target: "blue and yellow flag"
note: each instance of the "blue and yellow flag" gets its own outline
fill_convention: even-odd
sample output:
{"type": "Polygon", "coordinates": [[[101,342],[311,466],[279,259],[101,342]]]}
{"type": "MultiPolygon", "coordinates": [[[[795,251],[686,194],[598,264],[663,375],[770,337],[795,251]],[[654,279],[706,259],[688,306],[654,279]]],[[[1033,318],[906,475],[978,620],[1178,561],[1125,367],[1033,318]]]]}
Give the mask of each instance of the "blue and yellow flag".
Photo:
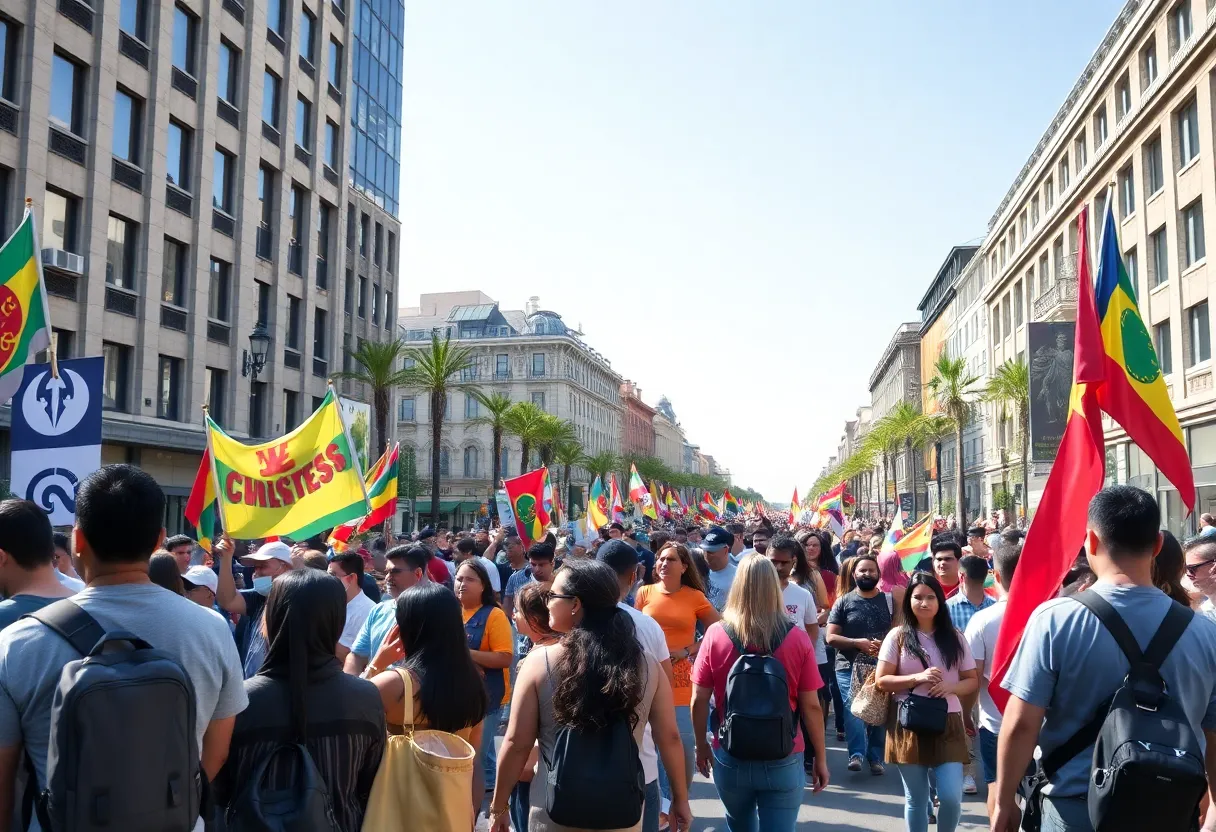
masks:
{"type": "MultiPolygon", "coordinates": [[[[1108,199],[1100,245],[1095,292],[1096,308],[1105,358],[1101,381],[1096,387],[1097,405],[1117,422],[1175,486],[1188,511],[1194,511],[1195,491],[1193,475],[1183,434],[1168,392],[1151,336],[1138,309],[1135,291],[1123,261],[1113,209],[1114,198],[1108,199]]],[[[1087,291],[1089,286],[1080,286],[1078,291],[1087,291]]]]}

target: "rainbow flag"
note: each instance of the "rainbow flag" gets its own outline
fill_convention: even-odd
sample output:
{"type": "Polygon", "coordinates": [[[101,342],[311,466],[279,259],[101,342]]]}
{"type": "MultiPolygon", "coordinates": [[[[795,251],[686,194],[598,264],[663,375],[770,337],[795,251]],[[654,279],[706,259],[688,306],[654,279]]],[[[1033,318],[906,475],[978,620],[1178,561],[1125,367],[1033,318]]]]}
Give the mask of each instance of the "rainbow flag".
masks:
{"type": "MultiPolygon", "coordinates": [[[[1098,261],[1095,296],[1104,360],[1096,391],[1098,405],[1125,429],[1131,439],[1150,457],[1160,470],[1177,488],[1182,501],[1192,513],[1195,501],[1194,476],[1177,416],[1170,399],[1150,332],[1139,313],[1135,292],[1122,256],[1113,209],[1114,198],[1107,203],[1098,261]]],[[[1088,285],[1080,285],[1080,291],[1089,291],[1088,285]]]]}
{"type": "Polygon", "coordinates": [[[931,514],[927,516],[905,533],[902,528],[893,523],[880,549],[879,556],[891,553],[897,553],[904,571],[912,571],[929,553],[933,527],[931,514]]]}
{"type": "Polygon", "coordinates": [[[40,250],[37,243],[33,212],[27,205],[25,215],[17,228],[0,249],[0,363],[0,404],[7,403],[19,388],[27,364],[32,362],[36,354],[50,345],[51,322],[42,273],[40,250]]]}
{"type": "Polygon", "coordinates": [[[514,515],[518,533],[525,547],[543,538],[550,519],[545,503],[544,493],[548,476],[547,468],[543,467],[506,481],[504,485],[514,515]]]}
{"type": "Polygon", "coordinates": [[[195,528],[195,539],[205,551],[210,552],[219,514],[213,476],[211,459],[209,450],[205,449],[184,511],[185,519],[195,528]]]}
{"type": "Polygon", "coordinates": [[[596,531],[609,524],[608,515],[609,509],[608,496],[601,482],[601,478],[597,475],[590,487],[587,511],[589,522],[596,531]]]}
{"type": "Polygon", "coordinates": [[[351,537],[374,530],[392,517],[396,510],[398,492],[399,444],[395,445],[387,450],[372,467],[364,479],[371,511],[361,519],[335,526],[326,543],[338,553],[345,549],[351,537]]]}
{"type": "Polygon", "coordinates": [[[713,522],[719,521],[721,517],[721,512],[717,504],[708,491],[705,491],[699,505],[699,515],[704,518],[713,522]]]}
{"type": "Polygon", "coordinates": [[[724,492],[722,503],[722,510],[724,517],[730,517],[739,514],[741,511],[739,503],[727,488],[724,492]]]}

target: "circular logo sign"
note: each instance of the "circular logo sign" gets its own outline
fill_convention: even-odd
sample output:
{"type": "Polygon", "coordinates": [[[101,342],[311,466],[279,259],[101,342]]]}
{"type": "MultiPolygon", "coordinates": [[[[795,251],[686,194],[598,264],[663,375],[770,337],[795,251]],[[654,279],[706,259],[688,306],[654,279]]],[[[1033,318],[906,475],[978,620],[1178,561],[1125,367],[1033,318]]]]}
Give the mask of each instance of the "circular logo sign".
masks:
{"type": "Polygon", "coordinates": [[[1125,309],[1120,316],[1120,328],[1125,363],[1130,377],[1143,384],[1152,383],[1160,377],[1160,368],[1151,337],[1139,315],[1125,309]]]}
{"type": "Polygon", "coordinates": [[[62,368],[59,379],[54,378],[48,370],[43,370],[27,387],[21,401],[22,414],[30,428],[44,436],[59,436],[67,433],[80,424],[88,410],[90,397],[86,382],[78,373],[70,369],[62,368]]]}

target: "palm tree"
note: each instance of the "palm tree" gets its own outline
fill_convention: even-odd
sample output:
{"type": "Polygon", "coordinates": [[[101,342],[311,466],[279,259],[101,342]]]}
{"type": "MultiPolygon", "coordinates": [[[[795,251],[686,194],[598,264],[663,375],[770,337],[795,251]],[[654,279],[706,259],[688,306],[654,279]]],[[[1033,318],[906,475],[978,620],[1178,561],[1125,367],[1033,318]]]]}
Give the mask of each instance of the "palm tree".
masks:
{"type": "Polygon", "coordinates": [[[916,497],[917,489],[914,476],[915,467],[913,463],[913,448],[921,446],[924,441],[924,417],[918,406],[905,400],[897,403],[883,418],[888,445],[894,469],[894,457],[901,447],[904,451],[908,485],[913,501],[913,517],[917,514],[916,497]]]}
{"type": "Polygon", "coordinates": [[[571,422],[546,413],[540,423],[535,438],[535,445],[540,456],[542,465],[547,467],[552,464],[553,458],[558,445],[565,442],[577,442],[577,432],[575,427],[571,422]]]}
{"type": "Polygon", "coordinates": [[[1009,359],[996,368],[984,392],[985,400],[998,404],[1002,412],[1002,419],[1006,416],[1007,408],[1012,408],[1015,412],[1021,437],[1021,453],[1023,489],[1022,501],[1024,507],[1028,509],[1029,487],[1029,414],[1030,410],[1029,373],[1028,365],[1024,361],[1009,359]]]}
{"type": "Polygon", "coordinates": [[[965,525],[966,521],[963,444],[963,431],[974,415],[974,399],[979,378],[969,371],[966,360],[962,358],[951,358],[943,352],[934,364],[934,375],[928,382],[929,389],[946,415],[953,424],[957,449],[955,459],[956,510],[960,525],[965,525]]]}
{"type": "Polygon", "coordinates": [[[610,451],[601,451],[586,458],[582,464],[589,474],[591,478],[600,477],[602,481],[607,479],[609,473],[617,469],[620,463],[618,456],[610,451]]]}
{"type": "Polygon", "coordinates": [[[506,432],[517,437],[521,444],[520,476],[528,472],[530,452],[538,445],[543,423],[547,414],[532,402],[517,402],[512,405],[505,415],[506,432]]]}
{"type": "Polygon", "coordinates": [[[333,374],[334,378],[350,380],[368,385],[372,392],[372,407],[376,433],[373,446],[376,450],[376,457],[382,456],[387,447],[389,418],[391,411],[391,396],[393,387],[408,386],[408,370],[403,369],[402,359],[409,351],[403,340],[396,339],[386,342],[368,340],[363,342],[354,350],[346,349],[356,369],[349,371],[340,371],[333,374]]]}
{"type": "Polygon", "coordinates": [[[414,361],[414,366],[401,371],[401,385],[422,390],[429,395],[432,436],[431,483],[431,499],[430,514],[432,523],[437,523],[439,517],[442,429],[449,393],[458,386],[454,381],[461,372],[472,365],[473,351],[468,347],[450,344],[450,337],[440,341],[438,334],[433,334],[429,348],[409,348],[404,351],[405,357],[414,361]]]}
{"type": "Polygon", "coordinates": [[[563,470],[562,482],[564,501],[568,509],[571,490],[571,471],[574,466],[584,465],[588,462],[582,446],[576,441],[566,441],[558,443],[554,450],[553,461],[562,466],[563,470]]]}
{"type": "Polygon", "coordinates": [[[506,415],[513,405],[509,395],[499,392],[488,395],[480,391],[476,391],[472,394],[486,413],[470,420],[470,424],[490,427],[492,431],[492,439],[493,453],[491,495],[495,492],[502,478],[501,462],[503,439],[508,427],[506,415]]]}

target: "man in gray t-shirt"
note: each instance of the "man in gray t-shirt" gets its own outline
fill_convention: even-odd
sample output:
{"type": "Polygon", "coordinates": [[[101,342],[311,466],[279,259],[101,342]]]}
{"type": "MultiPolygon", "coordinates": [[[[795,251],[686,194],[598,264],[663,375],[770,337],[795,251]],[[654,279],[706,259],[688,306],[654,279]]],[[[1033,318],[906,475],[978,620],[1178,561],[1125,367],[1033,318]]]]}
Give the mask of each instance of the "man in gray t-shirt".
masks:
{"type": "MultiPolygon", "coordinates": [[[[993,830],[1017,830],[1014,794],[1037,742],[1045,758],[1092,719],[1100,704],[1110,697],[1126,676],[1130,665],[1106,627],[1082,604],[1068,597],[1045,602],[1032,614],[1014,659],[1001,685],[1012,695],[1005,709],[998,752],[997,804],[993,830]]],[[[1173,602],[1152,584],[1152,560],[1161,546],[1159,509],[1150,494],[1128,486],[1113,486],[1100,492],[1090,504],[1088,540],[1089,562],[1100,580],[1090,589],[1108,601],[1127,624],[1142,649],[1146,648],[1173,602]]],[[[1160,668],[1170,696],[1182,707],[1202,747],[1214,739],[1216,728],[1216,622],[1196,615],[1160,668]]],[[[1090,830],[1085,799],[1092,762],[1092,745],[1056,772],[1045,789],[1043,832],[1090,830]]]]}

